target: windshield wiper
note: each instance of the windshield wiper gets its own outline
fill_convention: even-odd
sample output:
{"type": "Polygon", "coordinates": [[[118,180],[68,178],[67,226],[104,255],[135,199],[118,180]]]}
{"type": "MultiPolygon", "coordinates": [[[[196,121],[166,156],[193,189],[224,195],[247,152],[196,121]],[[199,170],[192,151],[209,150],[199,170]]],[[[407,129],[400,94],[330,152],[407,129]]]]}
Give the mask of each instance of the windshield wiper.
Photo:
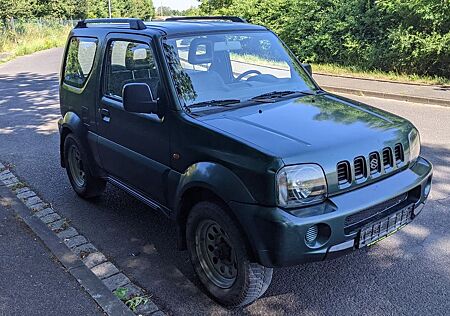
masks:
{"type": "Polygon", "coordinates": [[[192,105],[187,105],[187,108],[209,107],[228,107],[228,105],[240,103],[242,101],[238,99],[225,99],[223,100],[212,100],[195,103],[191,104],[192,105]]]}
{"type": "Polygon", "coordinates": [[[284,91],[274,91],[267,93],[262,94],[252,98],[250,99],[254,101],[269,102],[275,102],[275,99],[281,98],[286,96],[303,95],[315,95],[315,92],[309,91],[295,91],[288,90],[284,91]]]}

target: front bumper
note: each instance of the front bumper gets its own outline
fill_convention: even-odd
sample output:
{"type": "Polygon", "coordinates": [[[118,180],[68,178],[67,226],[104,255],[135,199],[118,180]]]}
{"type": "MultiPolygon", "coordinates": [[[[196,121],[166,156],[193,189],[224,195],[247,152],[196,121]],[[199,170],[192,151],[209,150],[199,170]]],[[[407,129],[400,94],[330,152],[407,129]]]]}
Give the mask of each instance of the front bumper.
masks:
{"type": "Polygon", "coordinates": [[[425,190],[426,184],[431,184],[432,172],[432,164],[420,156],[414,165],[403,171],[372,184],[355,190],[331,197],[321,204],[295,211],[288,211],[274,207],[267,207],[231,202],[230,206],[238,217],[242,227],[246,227],[246,233],[252,248],[255,259],[265,266],[270,267],[289,266],[312,261],[319,261],[335,257],[357,248],[357,242],[360,229],[359,225],[348,227],[348,220],[349,216],[369,209],[373,209],[386,202],[400,196],[407,196],[406,200],[380,212],[378,216],[388,213],[392,214],[406,205],[413,206],[412,219],[419,214],[428,196],[425,190]],[[307,231],[313,225],[318,225],[319,236],[316,243],[308,243],[305,238],[307,231]]]}

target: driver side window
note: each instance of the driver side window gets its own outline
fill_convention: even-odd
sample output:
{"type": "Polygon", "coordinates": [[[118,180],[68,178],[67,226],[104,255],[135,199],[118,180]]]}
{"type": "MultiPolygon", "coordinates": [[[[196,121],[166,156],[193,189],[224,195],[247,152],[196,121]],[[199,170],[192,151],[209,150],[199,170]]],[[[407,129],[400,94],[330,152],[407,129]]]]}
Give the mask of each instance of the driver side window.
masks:
{"type": "Polygon", "coordinates": [[[106,74],[106,89],[105,94],[112,97],[118,98],[122,98],[122,92],[124,84],[133,83],[144,83],[149,86],[155,99],[157,98],[158,87],[160,83],[158,71],[151,47],[148,44],[128,41],[117,40],[111,42],[108,48],[108,60],[106,74]]]}

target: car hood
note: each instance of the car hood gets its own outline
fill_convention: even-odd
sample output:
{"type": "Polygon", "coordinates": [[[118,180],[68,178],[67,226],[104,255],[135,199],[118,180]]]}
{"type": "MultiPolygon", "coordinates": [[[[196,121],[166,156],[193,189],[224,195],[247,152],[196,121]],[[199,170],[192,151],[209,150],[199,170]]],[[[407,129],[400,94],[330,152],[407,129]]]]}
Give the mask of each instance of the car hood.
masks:
{"type": "Polygon", "coordinates": [[[384,147],[392,146],[400,142],[407,148],[407,134],[411,128],[411,124],[404,119],[389,113],[349,99],[329,94],[299,97],[273,103],[265,103],[204,116],[200,118],[205,123],[276,157],[281,158],[286,165],[301,163],[319,163],[325,171],[334,172],[336,168],[336,163],[343,160],[351,161],[358,156],[367,156],[372,152],[377,151],[381,152],[384,147]]]}

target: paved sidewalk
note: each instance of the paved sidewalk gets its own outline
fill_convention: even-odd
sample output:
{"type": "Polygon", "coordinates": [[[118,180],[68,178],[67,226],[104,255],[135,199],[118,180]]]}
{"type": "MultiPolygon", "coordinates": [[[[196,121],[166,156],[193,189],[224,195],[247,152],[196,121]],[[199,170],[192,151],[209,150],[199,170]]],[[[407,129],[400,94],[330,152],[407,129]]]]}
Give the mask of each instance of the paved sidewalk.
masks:
{"type": "Polygon", "coordinates": [[[412,102],[450,106],[450,86],[437,86],[399,83],[393,82],[359,78],[353,78],[318,74],[314,74],[314,78],[322,88],[331,92],[355,94],[367,96],[371,96],[412,102]]]}
{"type": "Polygon", "coordinates": [[[96,303],[87,295],[74,278],[64,271],[62,267],[51,255],[48,251],[28,228],[28,227],[17,218],[12,210],[7,208],[7,200],[0,197],[0,315],[104,315],[96,303]]]}

